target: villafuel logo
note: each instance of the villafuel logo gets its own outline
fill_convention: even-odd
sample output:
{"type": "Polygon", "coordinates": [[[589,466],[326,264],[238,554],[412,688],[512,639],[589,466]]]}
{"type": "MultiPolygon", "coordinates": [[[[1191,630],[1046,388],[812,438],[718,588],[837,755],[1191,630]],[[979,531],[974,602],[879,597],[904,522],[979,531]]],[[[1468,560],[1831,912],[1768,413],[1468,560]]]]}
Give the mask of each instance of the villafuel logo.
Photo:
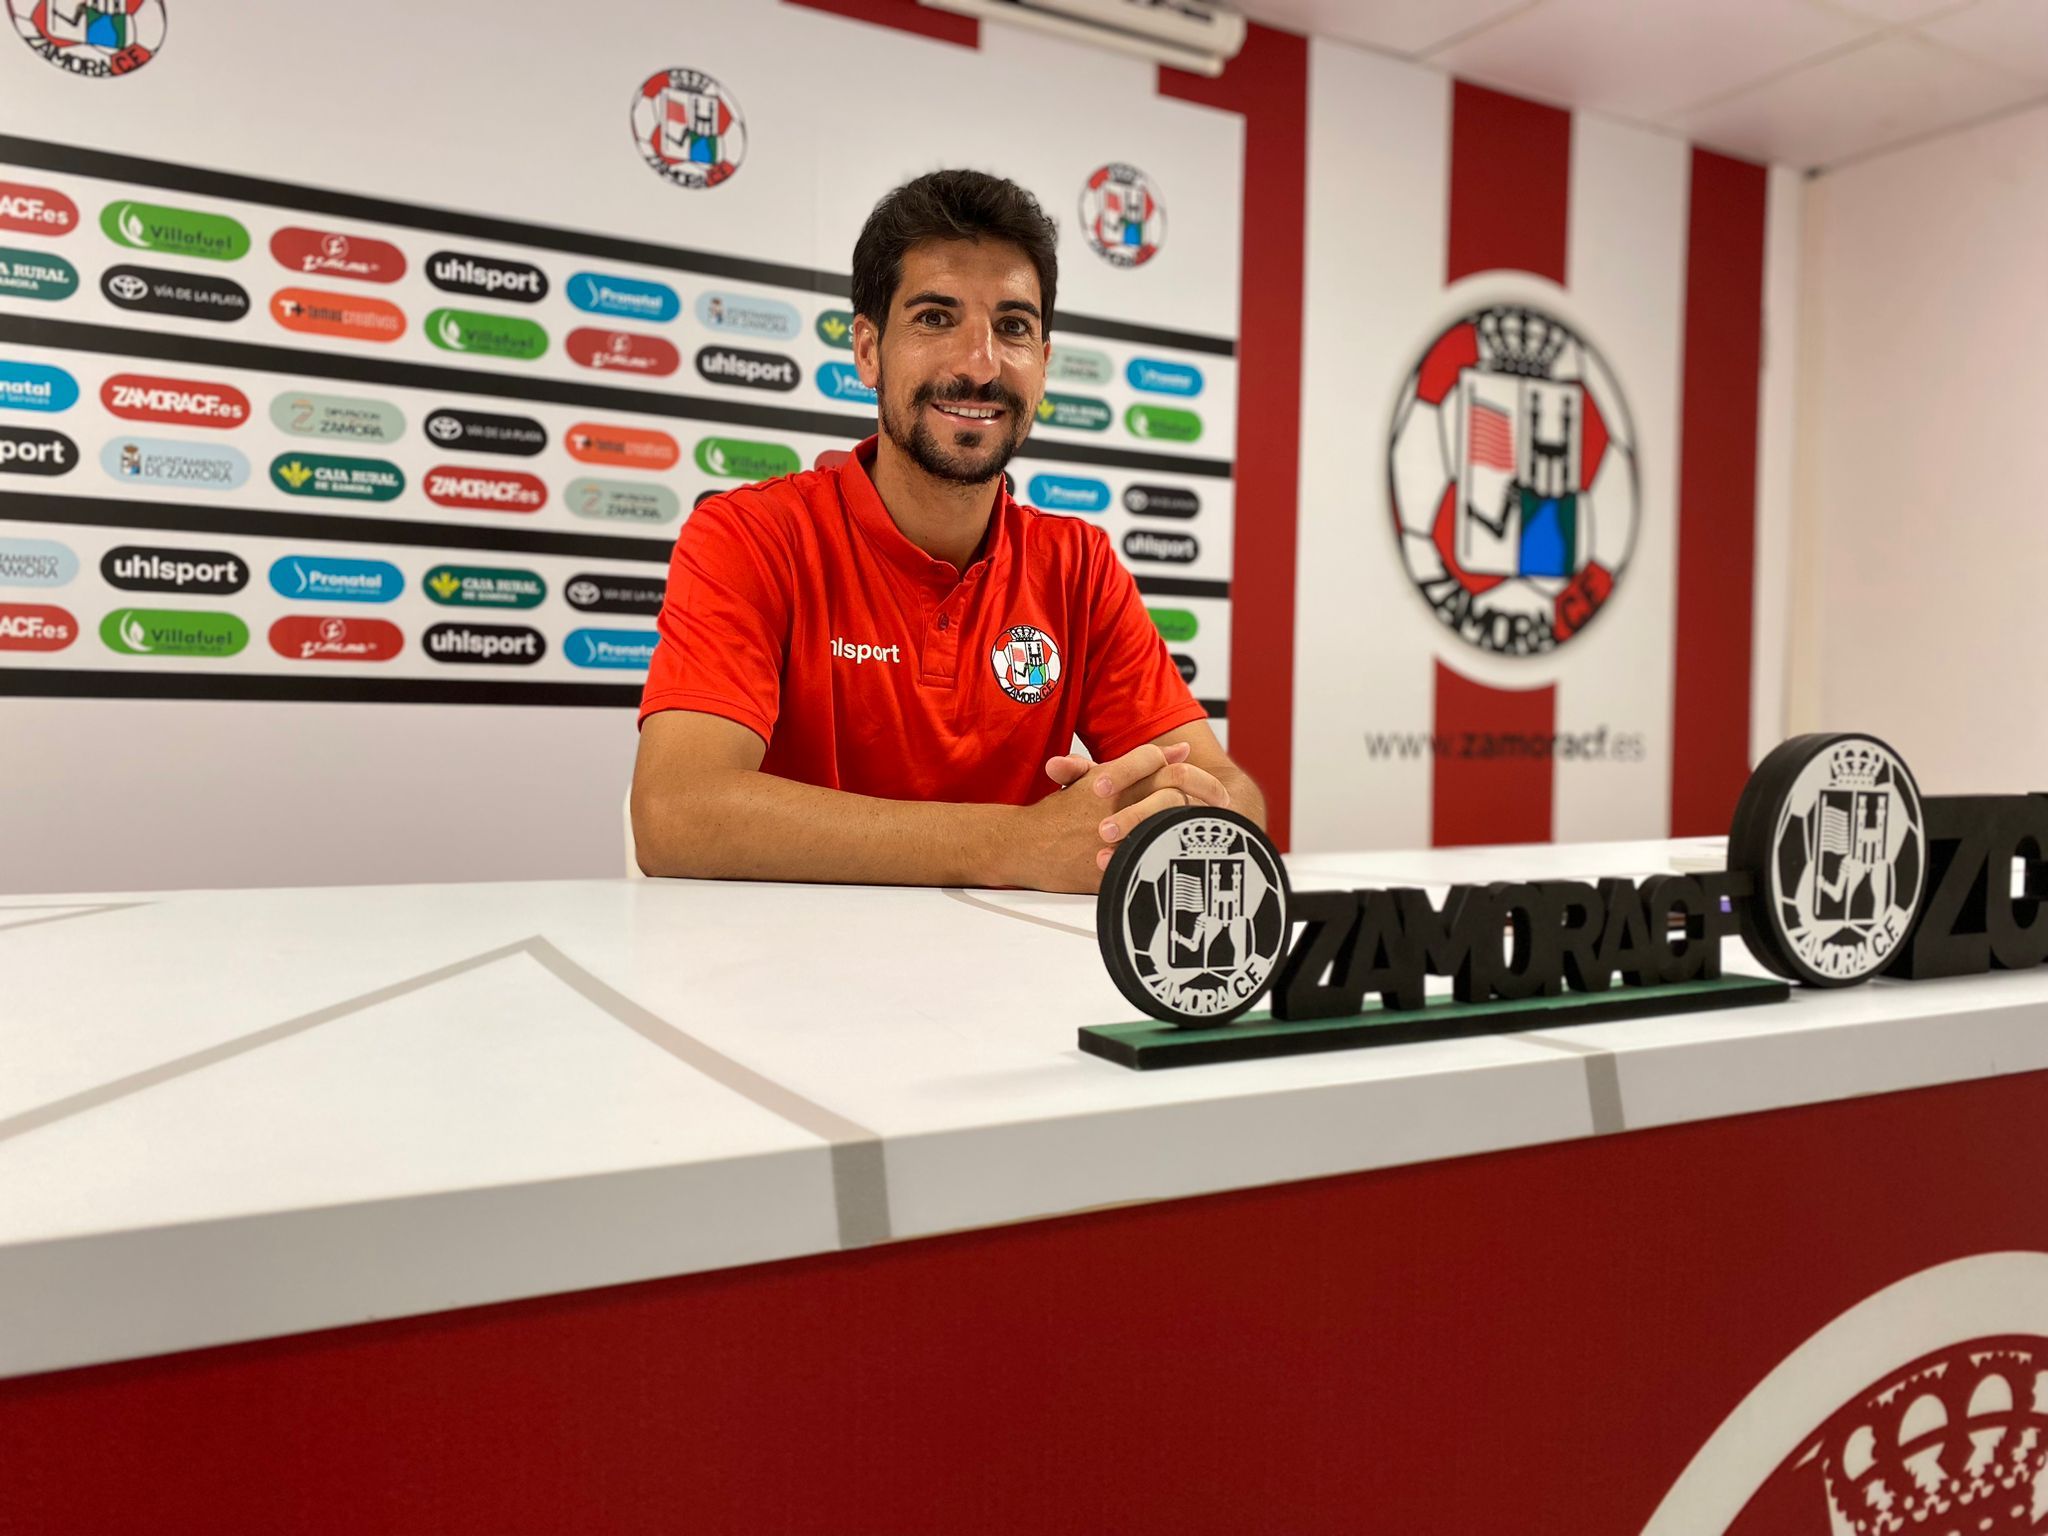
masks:
{"type": "Polygon", "coordinates": [[[441,466],[428,471],[424,484],[428,499],[443,507],[516,512],[536,512],[547,502],[546,484],[533,475],[512,471],[441,466]]]}
{"type": "Polygon", "coordinates": [[[801,371],[793,359],[781,355],[716,346],[704,347],[696,354],[695,365],[700,376],[712,382],[785,392],[795,389],[800,381],[801,371]]]}
{"type": "Polygon", "coordinates": [[[270,252],[279,265],[299,274],[330,276],[368,282],[390,283],[403,276],[407,266],[404,256],[397,246],[383,240],[295,226],[280,228],[270,239],[270,252]]]}
{"type": "Polygon", "coordinates": [[[127,310],[228,323],[243,319],[252,305],[247,290],[228,278],[128,265],[109,267],[101,276],[101,291],[112,304],[127,310]]]}
{"type": "Polygon", "coordinates": [[[128,75],[148,64],[162,49],[166,33],[166,15],[163,0],[8,0],[17,35],[43,60],[81,79],[103,79],[128,75]]]}
{"type": "Polygon", "coordinates": [[[225,429],[240,427],[250,417],[251,407],[247,396],[232,386],[157,376],[124,373],[111,376],[101,385],[101,403],[112,414],[123,419],[225,429]]]}
{"type": "Polygon", "coordinates": [[[569,278],[564,291],[574,306],[588,313],[660,322],[674,319],[680,313],[680,298],[675,290],[662,283],[605,274],[580,272],[569,278]]]}
{"type": "Polygon", "coordinates": [[[287,615],[274,621],[267,636],[272,649],[279,655],[294,661],[385,661],[399,654],[403,647],[403,634],[397,625],[383,619],[301,615],[287,615]]]}
{"type": "Polygon", "coordinates": [[[0,474],[52,477],[68,473],[79,461],[76,443],[63,433],[49,429],[25,427],[0,426],[0,474]]]}
{"type": "Polygon", "coordinates": [[[426,270],[430,283],[445,292],[525,303],[537,303],[547,295],[550,284],[541,269],[526,263],[440,250],[427,259],[426,270]]]}
{"type": "Polygon", "coordinates": [[[24,298],[45,301],[57,301],[68,297],[78,288],[78,272],[69,262],[55,255],[12,248],[0,248],[0,297],[24,298]]]}
{"type": "Polygon", "coordinates": [[[272,399],[269,415],[274,426],[291,435],[313,438],[385,443],[398,441],[404,432],[404,417],[396,407],[380,400],[289,391],[272,399]]]}
{"type": "Polygon", "coordinates": [[[422,587],[427,597],[436,604],[450,606],[526,609],[539,605],[547,595],[547,584],[537,573],[516,569],[445,565],[433,568],[424,577],[422,587]]]}
{"type": "Polygon", "coordinates": [[[647,77],[636,90],[631,107],[631,126],[634,142],[645,162],[671,184],[694,191],[716,186],[730,178],[744,161],[747,128],[736,101],[714,77],[694,69],[680,67],[663,70],[647,77]]]}
{"type": "Polygon", "coordinates": [[[660,337],[588,327],[573,330],[565,340],[564,346],[572,361],[595,370],[634,373],[660,377],[674,373],[680,365],[680,354],[673,344],[660,337]]]}
{"type": "Polygon", "coordinates": [[[119,546],[108,551],[101,560],[101,574],[108,584],[123,590],[203,595],[227,595],[241,591],[249,581],[248,568],[238,557],[228,552],[139,546],[119,546]]]}
{"type": "Polygon", "coordinates": [[[528,627],[453,623],[442,623],[430,627],[423,638],[423,647],[433,660],[444,663],[513,666],[534,665],[546,654],[546,641],[539,632],[528,627]]]}
{"type": "Polygon", "coordinates": [[[529,417],[448,409],[431,412],[423,424],[425,435],[436,444],[461,451],[529,457],[539,454],[548,444],[548,433],[540,422],[529,417]]]}
{"type": "Polygon", "coordinates": [[[319,454],[287,454],[279,455],[270,466],[271,483],[288,495],[377,502],[390,501],[402,493],[406,483],[402,470],[388,461],[319,454]]]}
{"type": "Polygon", "coordinates": [[[0,603],[0,651],[52,652],[67,648],[77,639],[78,627],[75,617],[62,607],[52,605],[0,603]]]}
{"type": "Polygon", "coordinates": [[[383,342],[394,341],[403,334],[406,322],[402,311],[395,305],[381,299],[294,287],[282,289],[272,296],[270,308],[273,319],[285,329],[306,334],[383,342]]]}
{"type": "Polygon", "coordinates": [[[1125,412],[1125,425],[1132,436],[1146,440],[1181,442],[1195,442],[1202,436],[1203,427],[1200,418],[1192,411],[1156,405],[1134,405],[1125,412]]]}
{"type": "Polygon", "coordinates": [[[78,226],[79,216],[76,204],[66,195],[53,189],[0,180],[0,230],[53,237],[67,234],[78,226]]]}
{"type": "Polygon", "coordinates": [[[221,658],[236,655],[246,648],[249,636],[246,624],[237,616],[224,613],[137,609],[118,609],[106,615],[100,626],[101,641],[109,650],[126,655],[188,658],[221,658]]]}
{"type": "Polygon", "coordinates": [[[758,481],[798,472],[801,465],[796,453],[785,445],[714,437],[700,440],[695,448],[695,461],[704,474],[749,481],[758,481]]]}
{"type": "Polygon", "coordinates": [[[101,216],[101,228],[108,238],[122,246],[180,258],[233,261],[247,254],[251,243],[246,228],[230,217],[124,199],[106,205],[101,216]]]}
{"type": "Polygon", "coordinates": [[[548,339],[545,330],[535,322],[519,317],[490,315],[459,309],[436,309],[428,315],[425,326],[429,340],[442,350],[528,361],[539,357],[547,351],[548,339]]]}

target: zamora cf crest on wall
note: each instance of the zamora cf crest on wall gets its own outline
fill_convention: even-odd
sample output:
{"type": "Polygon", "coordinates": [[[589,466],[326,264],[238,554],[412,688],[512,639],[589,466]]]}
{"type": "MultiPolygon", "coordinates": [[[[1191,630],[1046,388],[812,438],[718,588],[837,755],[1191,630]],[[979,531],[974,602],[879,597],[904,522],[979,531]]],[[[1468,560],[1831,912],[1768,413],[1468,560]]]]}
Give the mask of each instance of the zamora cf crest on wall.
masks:
{"type": "Polygon", "coordinates": [[[1638,519],[1638,479],[1633,428],[1618,384],[1600,356],[1563,321],[1534,307],[1501,305],[1475,311],[1434,339],[1404,385],[1394,414],[1389,451],[1390,492],[1401,553],[1408,575],[1441,621],[1470,644],[1498,654],[1523,655],[1550,651],[1579,634],[1613,595],[1629,560],[1638,519]]]}

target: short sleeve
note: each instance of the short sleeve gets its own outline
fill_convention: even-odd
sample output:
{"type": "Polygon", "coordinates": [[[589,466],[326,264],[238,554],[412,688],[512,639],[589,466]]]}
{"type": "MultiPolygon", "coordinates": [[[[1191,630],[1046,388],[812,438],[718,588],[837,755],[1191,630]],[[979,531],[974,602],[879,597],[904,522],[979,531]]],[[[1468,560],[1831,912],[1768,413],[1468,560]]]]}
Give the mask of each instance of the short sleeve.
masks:
{"type": "Polygon", "coordinates": [[[732,496],[720,496],[697,506],[681,530],[674,550],[658,628],[659,636],[640,705],[640,721],[669,708],[700,711],[731,719],[769,741],[779,712],[780,683],[790,634],[790,558],[786,544],[769,517],[732,496]]]}
{"type": "Polygon", "coordinates": [[[1077,733],[1096,761],[1107,762],[1178,726],[1206,718],[1206,712],[1181,677],[1129,571],[1116,558],[1105,535],[1090,528],[1093,546],[1088,564],[1088,630],[1077,733]]]}

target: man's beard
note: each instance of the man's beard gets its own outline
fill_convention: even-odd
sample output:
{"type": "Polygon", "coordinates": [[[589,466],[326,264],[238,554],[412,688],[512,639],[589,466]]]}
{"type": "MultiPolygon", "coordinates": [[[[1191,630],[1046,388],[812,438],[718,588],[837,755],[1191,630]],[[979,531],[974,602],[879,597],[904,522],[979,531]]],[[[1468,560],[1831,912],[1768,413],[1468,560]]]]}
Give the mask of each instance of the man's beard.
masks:
{"type": "Polygon", "coordinates": [[[890,409],[885,378],[878,375],[877,392],[881,400],[880,425],[893,444],[930,476],[961,485],[983,485],[1002,472],[1029,430],[1030,414],[1022,401],[996,381],[978,388],[956,384],[943,386],[929,382],[920,387],[911,401],[909,427],[890,409]],[[928,422],[923,407],[933,403],[996,406],[1006,411],[1006,432],[994,422],[980,430],[981,447],[962,446],[957,438],[969,435],[964,428],[952,444],[944,443],[928,422]]]}

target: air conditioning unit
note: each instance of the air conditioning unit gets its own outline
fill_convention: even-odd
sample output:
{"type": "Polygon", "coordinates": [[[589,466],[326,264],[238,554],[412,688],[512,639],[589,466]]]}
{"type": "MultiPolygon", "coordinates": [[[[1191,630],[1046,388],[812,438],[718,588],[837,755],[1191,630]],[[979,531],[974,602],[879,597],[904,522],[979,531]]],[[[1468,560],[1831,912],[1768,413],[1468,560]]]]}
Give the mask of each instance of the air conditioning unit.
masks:
{"type": "Polygon", "coordinates": [[[1247,24],[1240,13],[1208,0],[919,0],[928,7],[985,20],[1003,22],[1150,59],[1210,77],[1220,76],[1224,65],[1243,48],[1247,24]]]}

